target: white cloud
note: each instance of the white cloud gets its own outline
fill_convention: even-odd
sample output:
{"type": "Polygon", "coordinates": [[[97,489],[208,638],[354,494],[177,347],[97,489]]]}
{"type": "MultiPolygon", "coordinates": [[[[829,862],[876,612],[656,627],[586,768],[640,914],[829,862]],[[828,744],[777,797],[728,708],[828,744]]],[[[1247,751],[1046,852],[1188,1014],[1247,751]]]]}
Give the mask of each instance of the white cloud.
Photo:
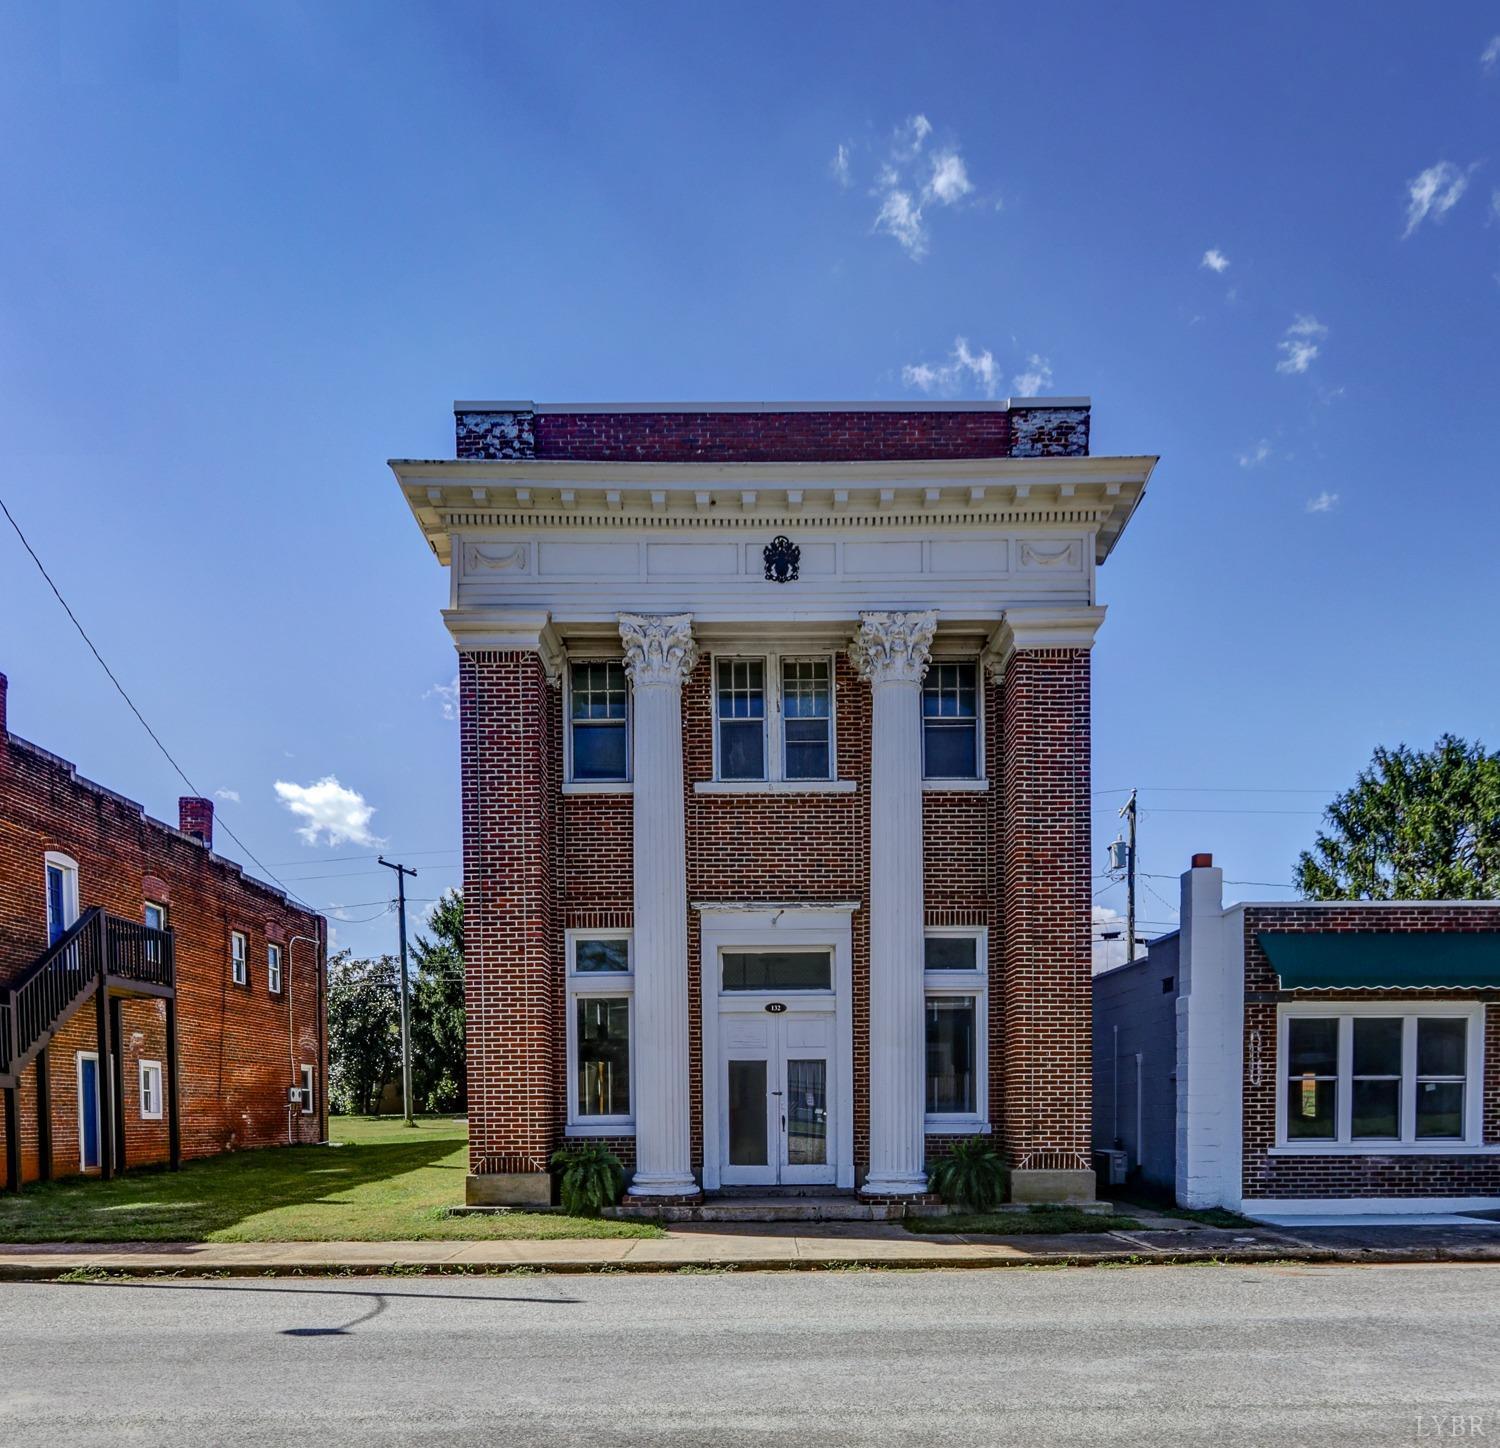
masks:
{"type": "Polygon", "coordinates": [[[1230,265],[1230,260],[1223,252],[1216,248],[1211,248],[1204,252],[1199,267],[1209,269],[1217,274],[1221,274],[1227,270],[1230,265]]]}
{"type": "Polygon", "coordinates": [[[852,185],[852,176],[850,148],[841,142],[837,147],[834,157],[830,165],[831,172],[840,186],[846,189],[852,185]]]}
{"type": "MultiPolygon", "coordinates": [[[[911,259],[920,261],[930,249],[930,233],[926,212],[932,208],[955,206],[976,190],[956,144],[923,155],[934,127],[925,115],[915,114],[894,130],[888,155],[879,166],[871,194],[879,201],[872,231],[893,237],[911,259]]],[[[848,186],[852,178],[848,148],[840,144],[831,167],[840,185],[848,186]]]]}
{"type": "Polygon", "coordinates": [[[324,842],[331,846],[346,844],[375,845],[383,842],[369,828],[374,809],[359,792],[343,787],[335,776],[329,775],[307,786],[280,780],[275,781],[274,788],[279,801],[302,822],[297,829],[298,834],[309,846],[324,842]]]}
{"type": "Polygon", "coordinates": [[[1305,511],[1312,514],[1332,512],[1339,505],[1340,497],[1338,493],[1325,490],[1308,500],[1305,506],[1305,511]]]}
{"type": "Polygon", "coordinates": [[[1269,440],[1261,439],[1253,448],[1239,455],[1239,467],[1247,469],[1255,467],[1270,459],[1272,449],[1269,440]]]}
{"type": "Polygon", "coordinates": [[[230,788],[219,788],[214,791],[214,797],[219,800],[236,804],[240,803],[241,797],[238,791],[230,788]]]}
{"type": "Polygon", "coordinates": [[[1041,394],[1053,384],[1053,373],[1049,360],[1033,352],[1027,359],[1027,369],[1012,378],[1013,395],[1024,397],[1036,396],[1041,394]]]}
{"type": "Polygon", "coordinates": [[[941,364],[922,363],[905,365],[902,370],[903,384],[926,392],[953,393],[967,382],[971,382],[982,390],[986,397],[994,398],[1000,382],[999,364],[988,349],[976,353],[970,349],[966,337],[956,337],[948,362],[941,364]]]}
{"type": "Polygon", "coordinates": [[[1402,238],[1409,237],[1428,216],[1439,222],[1459,201],[1467,188],[1474,165],[1463,171],[1445,159],[1429,167],[1408,182],[1407,222],[1402,238]]]}
{"type": "Polygon", "coordinates": [[[455,674],[451,684],[435,684],[424,693],[423,699],[434,698],[439,700],[443,718],[447,720],[456,720],[459,716],[459,677],[455,674]]]}
{"type": "Polygon", "coordinates": [[[1480,56],[1481,67],[1487,72],[1493,72],[1500,61],[1500,33],[1490,39],[1480,56]]]}
{"type": "Polygon", "coordinates": [[[1312,362],[1320,353],[1320,342],[1328,335],[1328,328],[1311,315],[1299,314],[1287,329],[1284,338],[1276,345],[1283,355],[1276,365],[1276,371],[1288,375],[1305,374],[1312,362]]]}
{"type": "Polygon", "coordinates": [[[943,205],[952,205],[974,189],[968,177],[965,164],[956,150],[937,152],[932,158],[931,176],[923,192],[923,200],[934,200],[943,205]]]}
{"type": "Polygon", "coordinates": [[[875,220],[873,230],[893,236],[913,260],[920,260],[928,251],[928,233],[923,223],[921,207],[914,203],[909,193],[899,189],[892,189],[886,192],[875,220]]]}

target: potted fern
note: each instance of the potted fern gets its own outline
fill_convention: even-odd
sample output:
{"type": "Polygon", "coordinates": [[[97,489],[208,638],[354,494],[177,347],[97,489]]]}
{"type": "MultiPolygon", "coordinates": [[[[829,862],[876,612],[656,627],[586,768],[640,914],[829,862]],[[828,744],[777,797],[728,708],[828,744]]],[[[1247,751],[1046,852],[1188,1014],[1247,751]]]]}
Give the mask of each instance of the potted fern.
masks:
{"type": "Polygon", "coordinates": [[[974,1136],[955,1143],[948,1154],[933,1165],[928,1174],[929,1186],[946,1203],[977,1213],[988,1212],[1003,1201],[1008,1187],[1008,1171],[1003,1157],[985,1136],[974,1136]]]}
{"type": "Polygon", "coordinates": [[[560,1199],[564,1211],[571,1216],[598,1216],[604,1208],[615,1205],[624,1191],[625,1169],[617,1157],[600,1143],[584,1143],[555,1152],[551,1160],[551,1168],[558,1174],[560,1199]]]}

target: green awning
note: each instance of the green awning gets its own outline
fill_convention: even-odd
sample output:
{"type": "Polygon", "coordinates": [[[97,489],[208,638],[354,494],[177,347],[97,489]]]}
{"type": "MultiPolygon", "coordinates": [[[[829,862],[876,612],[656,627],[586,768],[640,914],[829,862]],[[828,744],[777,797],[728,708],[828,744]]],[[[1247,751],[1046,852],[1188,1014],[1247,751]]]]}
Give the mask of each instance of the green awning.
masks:
{"type": "Polygon", "coordinates": [[[1256,935],[1285,989],[1449,989],[1500,988],[1500,932],[1265,932],[1256,935]]]}

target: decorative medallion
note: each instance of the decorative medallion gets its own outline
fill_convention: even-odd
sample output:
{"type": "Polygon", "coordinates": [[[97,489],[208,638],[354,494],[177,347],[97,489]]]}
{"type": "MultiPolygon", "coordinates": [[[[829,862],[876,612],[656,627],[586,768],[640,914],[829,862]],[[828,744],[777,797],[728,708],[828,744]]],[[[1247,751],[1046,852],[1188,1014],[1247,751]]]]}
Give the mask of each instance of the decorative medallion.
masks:
{"type": "Polygon", "coordinates": [[[799,580],[800,548],[784,535],[778,535],[763,550],[765,567],[764,576],[767,581],[786,583],[799,580]]]}

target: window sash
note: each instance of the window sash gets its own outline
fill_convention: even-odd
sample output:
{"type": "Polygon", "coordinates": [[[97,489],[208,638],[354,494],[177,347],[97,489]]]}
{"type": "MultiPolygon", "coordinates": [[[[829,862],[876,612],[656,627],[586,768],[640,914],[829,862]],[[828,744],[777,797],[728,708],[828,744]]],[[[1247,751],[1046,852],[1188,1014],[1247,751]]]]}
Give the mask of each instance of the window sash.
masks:
{"type": "Polygon", "coordinates": [[[572,661],[567,670],[568,705],[567,756],[567,778],[570,783],[621,783],[630,780],[630,734],[631,696],[623,661],[616,659],[572,661]],[[618,764],[590,764],[596,745],[602,749],[617,735],[617,746],[609,751],[617,757],[618,764]]]}
{"type": "Polygon", "coordinates": [[[248,937],[240,932],[231,932],[231,954],[232,978],[234,983],[240,985],[248,985],[248,937]]]}
{"type": "Polygon", "coordinates": [[[988,932],[985,927],[930,927],[924,931],[924,1020],[934,1000],[964,999],[970,1003],[973,1024],[970,1042],[971,1109],[960,1111],[934,1111],[929,1089],[932,1083],[924,1044],[924,1118],[928,1131],[973,1130],[988,1123],[988,1047],[989,1025],[987,956],[988,932]],[[925,941],[970,940],[974,941],[973,965],[925,968],[925,941]]]}
{"type": "Polygon", "coordinates": [[[1392,1149],[1432,1151],[1470,1148],[1481,1144],[1482,1126],[1483,1006],[1447,1008],[1442,1004],[1399,1006],[1374,1003],[1362,1009],[1309,1003],[1304,1007],[1282,1010],[1279,1023],[1276,1128],[1276,1147],[1315,1153],[1321,1150],[1379,1152],[1392,1149]],[[1333,1021],[1337,1034],[1335,1069],[1293,1074],[1290,1069],[1289,1044],[1294,1020],[1333,1021]],[[1354,1071],[1356,1022],[1371,1020],[1398,1020],[1401,1024],[1400,1071],[1354,1071]],[[1460,1023],[1464,1073],[1427,1076],[1418,1073],[1418,1037],[1424,1022],[1460,1023]],[[1326,1082],[1333,1093],[1333,1133],[1315,1136],[1294,1136],[1290,1129],[1298,1093],[1305,1081],[1320,1091],[1326,1082]],[[1457,1118],[1457,1133],[1423,1130],[1422,1086],[1446,1087],[1429,1119],[1457,1118]],[[1360,1118],[1390,1117],[1390,1093],[1381,1088],[1394,1082],[1396,1134],[1357,1129],[1360,1118]]]}
{"type": "Polygon", "coordinates": [[[836,779],[836,670],[830,654],[784,654],[771,651],[763,655],[717,654],[713,656],[712,714],[715,781],[782,783],[824,781],[836,779]]]}
{"type": "Polygon", "coordinates": [[[282,986],[282,955],[281,948],[276,945],[267,945],[267,989],[273,993],[280,993],[282,986]]]}
{"type": "Polygon", "coordinates": [[[928,780],[981,778],[983,762],[979,724],[982,711],[979,663],[965,660],[938,660],[931,663],[923,682],[921,700],[922,724],[923,778],[928,780]],[[956,750],[957,759],[946,763],[940,756],[956,750]]]}
{"type": "Polygon", "coordinates": [[[143,1120],[160,1120],[163,1113],[162,1090],[162,1071],[160,1063],[143,1059],[139,1064],[139,1101],[140,1115],[143,1120]]]}
{"type": "Polygon", "coordinates": [[[315,1068],[305,1064],[300,1067],[301,1087],[300,1115],[313,1115],[315,1108],[315,1068]]]}

